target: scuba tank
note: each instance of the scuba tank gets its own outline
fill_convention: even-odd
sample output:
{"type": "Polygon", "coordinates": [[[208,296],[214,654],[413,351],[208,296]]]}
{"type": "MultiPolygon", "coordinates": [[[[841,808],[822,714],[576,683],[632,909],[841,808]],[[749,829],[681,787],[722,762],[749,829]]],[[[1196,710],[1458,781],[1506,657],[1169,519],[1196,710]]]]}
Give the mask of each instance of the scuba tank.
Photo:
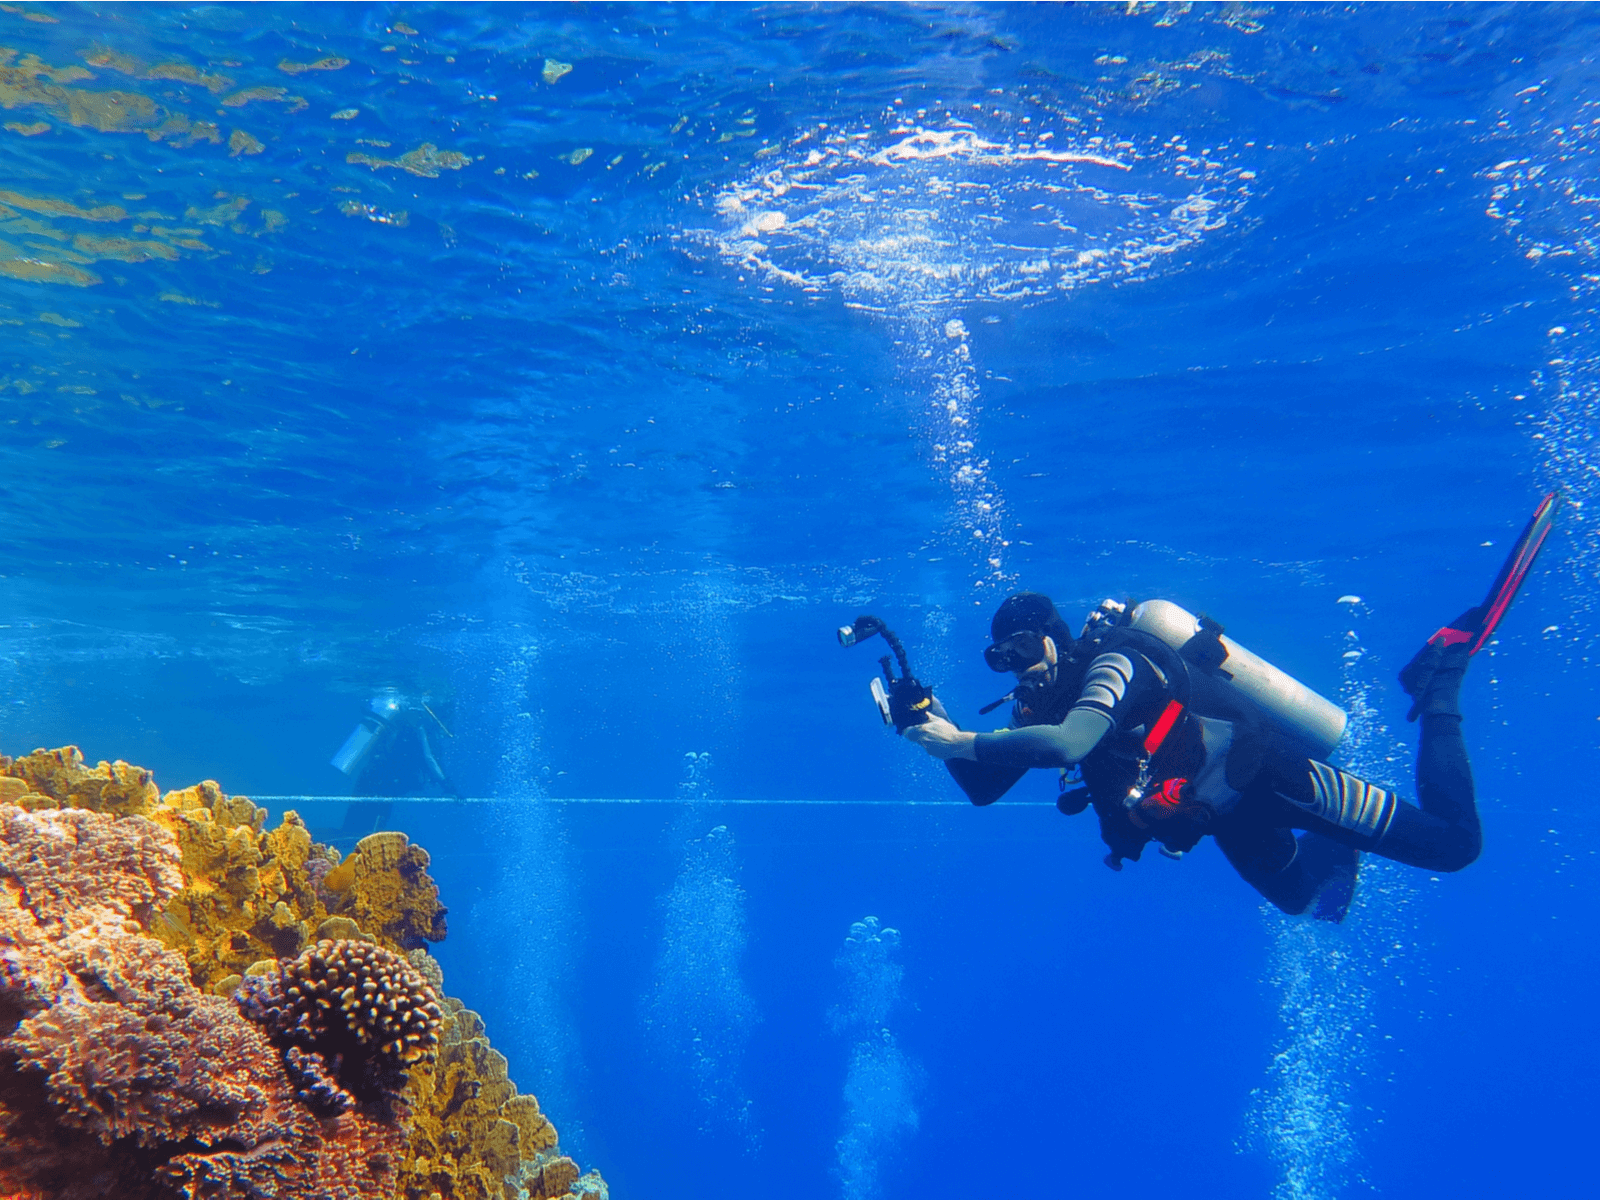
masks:
{"type": "Polygon", "coordinates": [[[1348,719],[1344,710],[1227,637],[1220,625],[1203,616],[1198,618],[1175,603],[1163,600],[1149,600],[1137,605],[1127,619],[1128,626],[1161,640],[1193,664],[1229,684],[1281,729],[1325,756],[1333,751],[1344,735],[1348,719]]]}

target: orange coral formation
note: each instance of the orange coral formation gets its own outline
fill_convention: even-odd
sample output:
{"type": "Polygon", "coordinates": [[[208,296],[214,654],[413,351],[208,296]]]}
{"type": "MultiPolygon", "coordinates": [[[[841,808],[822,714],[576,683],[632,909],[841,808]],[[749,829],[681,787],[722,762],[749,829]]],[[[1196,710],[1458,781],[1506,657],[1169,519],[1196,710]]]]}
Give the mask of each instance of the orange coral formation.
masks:
{"type": "Polygon", "coordinates": [[[518,1095],[477,1014],[446,997],[436,1058],[413,1066],[405,1091],[395,1105],[326,1104],[340,1088],[313,1053],[296,1046],[295,1075],[230,999],[245,975],[272,975],[316,938],[368,943],[399,953],[442,996],[442,976],[422,946],[445,936],[444,915],[424,851],[399,833],[371,834],[345,859],[317,844],[292,811],[269,832],[265,811],[209,782],[161,796],[148,772],[123,762],[88,767],[75,746],[0,761],[0,1192],[40,1197],[272,1194],[285,1197],[391,1196],[411,1200],[576,1200],[607,1195],[605,1182],[561,1153],[555,1130],[532,1096],[518,1095]],[[192,1051],[201,1030],[218,1055],[197,1066],[192,1051]],[[86,931],[68,946],[66,913],[86,931]],[[80,1098],[103,1073],[106,1087],[91,1101],[80,1098]],[[56,1004],[74,986],[85,993],[71,1004],[56,1004]]]}

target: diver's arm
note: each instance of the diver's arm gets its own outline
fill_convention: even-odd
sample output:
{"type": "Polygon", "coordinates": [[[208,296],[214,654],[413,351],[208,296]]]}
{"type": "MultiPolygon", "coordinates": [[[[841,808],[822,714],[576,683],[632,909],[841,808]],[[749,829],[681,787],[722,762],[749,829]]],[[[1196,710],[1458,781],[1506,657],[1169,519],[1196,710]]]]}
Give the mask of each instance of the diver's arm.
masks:
{"type": "Polygon", "coordinates": [[[1011,768],[1062,767],[1074,765],[1086,757],[1114,725],[1109,715],[1092,709],[1075,707],[1060,724],[1031,726],[975,735],[973,742],[974,758],[977,763],[1011,768]]]}
{"type": "Polygon", "coordinates": [[[975,736],[972,756],[978,763],[1020,768],[1073,766],[1087,756],[1104,737],[1163,689],[1149,662],[1141,655],[1114,651],[1098,655],[1088,668],[1078,697],[1061,723],[1034,725],[975,736]]]}
{"type": "Polygon", "coordinates": [[[908,727],[906,735],[923,746],[931,755],[942,758],[951,776],[973,804],[981,806],[991,804],[1008,791],[1026,772],[1026,768],[1014,768],[982,764],[971,760],[970,753],[973,734],[960,730],[950,719],[947,712],[937,698],[931,698],[930,720],[919,726],[908,727]]]}
{"type": "Polygon", "coordinates": [[[1002,796],[1019,780],[1026,774],[1026,768],[1003,767],[956,758],[944,761],[950,775],[974,805],[985,806],[994,802],[1002,796]]]}
{"type": "Polygon", "coordinates": [[[980,734],[961,730],[947,720],[933,716],[923,724],[905,729],[905,736],[921,745],[930,755],[947,761],[966,760],[1010,768],[1057,767],[1074,765],[1088,754],[1112,726],[1112,718],[1096,709],[1076,705],[1061,724],[1036,726],[980,734]]]}
{"type": "Polygon", "coordinates": [[[459,793],[439,763],[433,751],[425,728],[419,724],[416,728],[424,764],[436,783],[450,796],[460,798],[459,793]]]}

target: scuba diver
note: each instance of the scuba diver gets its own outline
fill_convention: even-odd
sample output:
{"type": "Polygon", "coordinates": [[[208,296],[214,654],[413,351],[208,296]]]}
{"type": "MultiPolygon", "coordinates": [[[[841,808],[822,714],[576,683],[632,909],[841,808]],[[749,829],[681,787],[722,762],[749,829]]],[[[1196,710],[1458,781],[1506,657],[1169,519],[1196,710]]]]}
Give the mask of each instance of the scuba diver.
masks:
{"type": "Polygon", "coordinates": [[[1241,876],[1282,911],[1341,922],[1350,907],[1362,851],[1438,872],[1458,871],[1476,860],[1482,844],[1473,780],[1461,730],[1460,689],[1469,660],[1493,634],[1550,530],[1556,495],[1546,496],[1515,545],[1486,600],[1436,632],[1400,673],[1400,684],[1413,701],[1408,720],[1421,720],[1414,804],[1327,761],[1346,728],[1344,712],[1223,635],[1222,626],[1158,599],[1133,607],[1108,599],[1075,638],[1048,596],[1025,591],[1006,598],[993,618],[985,660],[994,671],[1015,673],[1016,688],[981,712],[1014,700],[1011,727],[984,734],[960,730],[929,690],[911,676],[899,641],[874,617],[838,631],[843,644],[881,632],[900,659],[901,678],[881,659],[888,688],[875,678],[872,690],[887,723],[939,760],[975,805],[992,804],[1032,768],[1060,768],[1063,785],[1057,808],[1072,816],[1093,805],[1114,871],[1154,841],[1163,854],[1178,859],[1209,833],[1241,876]]]}
{"type": "Polygon", "coordinates": [[[435,727],[453,737],[429,706],[428,696],[407,696],[394,688],[381,689],[368,703],[368,710],[331,761],[331,765],[352,779],[352,796],[409,796],[440,795],[459,798],[459,792],[441,766],[429,738],[429,727],[435,727]]]}

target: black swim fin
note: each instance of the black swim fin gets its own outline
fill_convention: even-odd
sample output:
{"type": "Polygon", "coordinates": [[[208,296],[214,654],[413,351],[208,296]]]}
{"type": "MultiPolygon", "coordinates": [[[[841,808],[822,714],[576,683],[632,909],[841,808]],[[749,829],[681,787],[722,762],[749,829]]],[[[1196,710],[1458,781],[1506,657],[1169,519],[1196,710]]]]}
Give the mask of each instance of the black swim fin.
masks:
{"type": "Polygon", "coordinates": [[[1443,648],[1465,643],[1469,655],[1475,655],[1489,640],[1510,607],[1551,530],[1559,494],[1552,491],[1543,498],[1506,558],[1485,600],[1438,630],[1401,673],[1400,680],[1405,691],[1416,699],[1406,719],[1416,721],[1426,690],[1443,648]]]}
{"type": "Polygon", "coordinates": [[[1300,834],[1298,841],[1297,859],[1306,875],[1314,884],[1315,890],[1308,911],[1313,918],[1338,924],[1345,919],[1353,900],[1360,863],[1359,851],[1314,832],[1300,834]]]}

